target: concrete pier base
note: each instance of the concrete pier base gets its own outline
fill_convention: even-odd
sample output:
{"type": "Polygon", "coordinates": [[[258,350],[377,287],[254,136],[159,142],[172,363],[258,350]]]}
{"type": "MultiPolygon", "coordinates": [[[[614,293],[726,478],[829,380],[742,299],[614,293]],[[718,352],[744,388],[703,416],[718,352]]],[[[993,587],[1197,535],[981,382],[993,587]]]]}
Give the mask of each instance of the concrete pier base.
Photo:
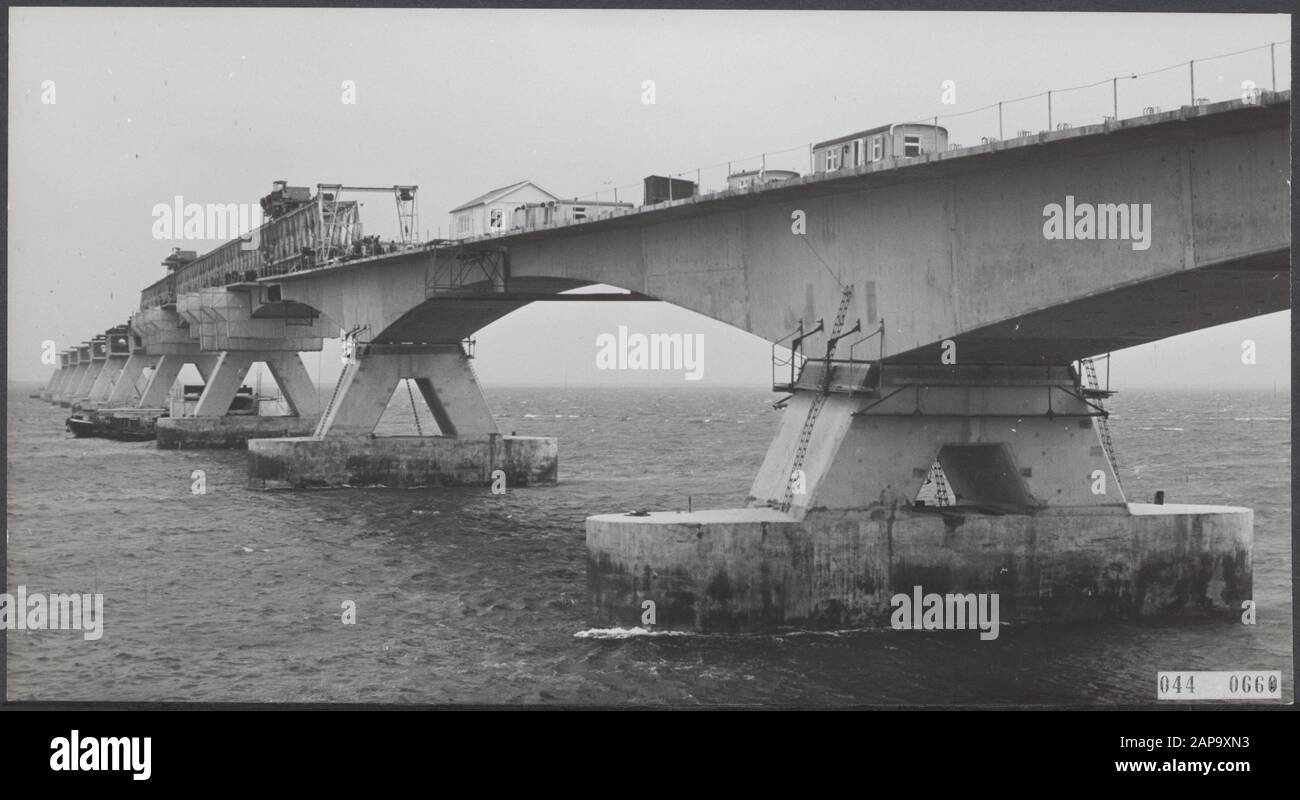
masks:
{"type": "Polygon", "coordinates": [[[319,417],[277,416],[250,416],[164,417],[157,421],[157,446],[161,449],[206,449],[243,448],[252,440],[269,438],[300,437],[311,433],[319,422],[319,417]]]}
{"type": "Polygon", "coordinates": [[[587,519],[589,591],[594,625],[641,626],[644,601],[654,601],[657,626],[703,631],[891,627],[894,596],[997,594],[1002,622],[1044,623],[1187,613],[1239,616],[1252,591],[1253,512],[1232,506],[1129,504],[1115,472],[1101,401],[1109,392],[1089,388],[1067,367],[887,365],[809,360],[792,388],[784,419],[750,492],[747,508],[716,511],[597,516],[587,519]]]}
{"type": "Polygon", "coordinates": [[[755,508],[632,516],[612,513],[587,519],[588,575],[592,625],[630,627],[642,624],[643,601],[655,602],[657,627],[705,632],[890,627],[891,597],[922,587],[925,593],[998,593],[1002,622],[1033,623],[1175,614],[1241,615],[1243,601],[1251,599],[1253,514],[1249,509],[1219,506],[1129,504],[1128,508],[1049,509],[1026,515],[955,514],[905,508],[877,509],[867,514],[809,513],[800,520],[773,508],[755,508]]]}
{"type": "Polygon", "coordinates": [[[355,358],[349,361],[315,431],[308,437],[249,441],[249,488],[370,487],[489,486],[497,470],[504,472],[506,488],[556,482],[558,465],[556,438],[501,436],[474,374],[468,355],[460,344],[371,344],[359,348],[355,358]],[[373,434],[398,383],[407,379],[413,407],[416,395],[424,399],[439,435],[377,437],[373,434]]]}
{"type": "Polygon", "coordinates": [[[505,472],[507,488],[557,482],[558,451],[556,438],[487,435],[451,437],[379,437],[337,436],[318,438],[259,439],[248,443],[250,489],[384,486],[396,488],[427,486],[490,485],[495,469],[505,472]]]}

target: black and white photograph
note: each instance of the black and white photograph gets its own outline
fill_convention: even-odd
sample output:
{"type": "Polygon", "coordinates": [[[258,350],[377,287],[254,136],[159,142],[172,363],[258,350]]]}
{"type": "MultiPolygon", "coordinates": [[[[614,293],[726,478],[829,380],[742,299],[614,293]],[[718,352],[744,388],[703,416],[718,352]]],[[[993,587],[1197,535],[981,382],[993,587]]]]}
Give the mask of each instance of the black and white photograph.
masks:
{"type": "MultiPolygon", "coordinates": [[[[1294,701],[1291,463],[1291,16],[1279,13],[656,8],[11,7],[8,11],[6,521],[0,603],[5,702],[570,708],[1145,707],[1289,705],[1294,701]]],[[[76,769],[83,742],[76,732],[52,746],[50,770],[76,769]]]]}

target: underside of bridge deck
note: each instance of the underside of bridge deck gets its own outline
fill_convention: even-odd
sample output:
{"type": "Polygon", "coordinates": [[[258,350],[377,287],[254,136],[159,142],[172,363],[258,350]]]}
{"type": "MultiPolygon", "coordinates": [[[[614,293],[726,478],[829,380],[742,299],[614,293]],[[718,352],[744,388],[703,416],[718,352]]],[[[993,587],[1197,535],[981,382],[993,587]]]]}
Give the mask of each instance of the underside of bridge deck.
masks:
{"type": "MultiPolygon", "coordinates": [[[[1044,309],[1030,310],[1020,316],[952,337],[961,363],[1020,364],[1068,364],[1079,359],[1153,342],[1172,336],[1290,308],[1290,249],[1276,249],[1213,266],[1185,271],[1152,280],[1114,288],[1089,297],[1044,309]]],[[[940,362],[941,342],[889,356],[887,362],[934,364],[940,362]]]]}

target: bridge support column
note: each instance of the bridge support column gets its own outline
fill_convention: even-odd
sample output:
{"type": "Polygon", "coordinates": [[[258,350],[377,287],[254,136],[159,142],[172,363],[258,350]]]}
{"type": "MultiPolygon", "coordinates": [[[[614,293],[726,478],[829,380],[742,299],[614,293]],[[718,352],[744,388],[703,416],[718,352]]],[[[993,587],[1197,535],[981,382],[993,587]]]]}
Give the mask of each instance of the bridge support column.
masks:
{"type": "Polygon", "coordinates": [[[110,355],[102,364],[100,371],[82,404],[85,407],[95,407],[108,400],[113,386],[117,380],[128,360],[128,356],[110,355]]]}
{"type": "Polygon", "coordinates": [[[288,404],[290,413],[300,417],[318,419],[322,412],[321,400],[316,386],[312,381],[300,355],[293,352],[279,352],[265,355],[264,359],[271,374],[288,404]]]}
{"type": "Polygon", "coordinates": [[[72,407],[74,399],[78,397],[77,392],[86,376],[86,372],[90,369],[90,362],[82,362],[73,368],[73,374],[68,376],[68,383],[61,389],[57,398],[59,405],[65,408],[72,407]]]}
{"type": "Polygon", "coordinates": [[[490,485],[499,469],[508,487],[556,482],[557,450],[554,438],[501,436],[468,359],[459,345],[369,345],[347,365],[316,429],[311,437],[249,441],[250,488],[299,488],[317,486],[369,486],[490,485]],[[439,429],[436,435],[404,436],[375,436],[375,430],[399,381],[413,378],[439,429]]]}
{"type": "Polygon", "coordinates": [[[319,421],[320,402],[297,352],[227,350],[203,356],[196,365],[205,379],[205,386],[192,415],[160,418],[157,423],[157,443],[159,448],[182,449],[217,448],[241,448],[254,439],[306,435],[314,430],[319,421]],[[253,364],[259,361],[266,363],[291,408],[288,415],[261,416],[257,407],[247,412],[232,413],[232,405],[253,364]]]}
{"type": "Polygon", "coordinates": [[[224,351],[217,354],[209,371],[204,374],[205,386],[193,412],[193,417],[218,417],[226,415],[253,361],[252,354],[238,351],[224,351]]]}
{"type": "Polygon", "coordinates": [[[64,393],[68,392],[68,386],[73,384],[73,376],[81,368],[81,364],[72,364],[61,369],[62,374],[59,378],[59,384],[55,385],[55,390],[49,394],[49,402],[58,407],[64,398],[64,393]]]}
{"type": "Polygon", "coordinates": [[[785,417],[751,490],[750,507],[725,511],[594,516],[587,520],[588,573],[593,625],[640,625],[646,599],[655,602],[658,625],[698,630],[752,630],[786,627],[890,627],[897,595],[997,594],[1001,621],[1029,622],[1190,612],[1233,617],[1251,595],[1252,511],[1236,507],[1128,503],[1116,479],[1098,391],[1085,388],[1068,368],[926,367],[837,365],[828,377],[821,363],[809,362],[784,412],[785,417]]]}
{"type": "Polygon", "coordinates": [[[94,360],[89,363],[77,384],[68,397],[66,405],[72,406],[85,399],[89,396],[91,389],[98,378],[105,364],[105,360],[94,360]]]}
{"type": "Polygon", "coordinates": [[[153,365],[156,359],[141,351],[137,350],[128,357],[110,391],[107,401],[107,405],[134,405],[137,398],[137,385],[145,369],[153,365]]]}
{"type": "Polygon", "coordinates": [[[189,359],[206,357],[168,354],[160,356],[154,370],[149,377],[140,399],[139,408],[162,408],[180,372],[189,359]]]}
{"type": "Polygon", "coordinates": [[[45,400],[52,403],[57,403],[57,398],[61,388],[67,381],[69,376],[74,368],[67,366],[63,366],[57,370],[50,383],[41,394],[41,399],[45,400]]]}
{"type": "Polygon", "coordinates": [[[45,386],[35,396],[48,402],[56,390],[59,383],[64,376],[67,368],[62,366],[56,368],[45,386]]]}
{"type": "Polygon", "coordinates": [[[71,396],[75,391],[90,364],[82,363],[73,366],[60,388],[60,390],[55,400],[58,404],[65,406],[70,405],[70,400],[71,396]]]}

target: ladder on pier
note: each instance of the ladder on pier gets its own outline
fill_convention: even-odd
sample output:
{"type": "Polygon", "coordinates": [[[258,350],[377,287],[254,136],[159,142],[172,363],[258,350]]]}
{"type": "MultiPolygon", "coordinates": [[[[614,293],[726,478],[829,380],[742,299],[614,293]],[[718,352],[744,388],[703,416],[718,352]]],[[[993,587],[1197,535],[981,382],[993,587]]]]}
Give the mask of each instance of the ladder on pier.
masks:
{"type": "Polygon", "coordinates": [[[348,365],[345,364],[339,375],[338,379],[330,398],[323,410],[317,425],[313,433],[313,438],[323,438],[329,417],[337,401],[346,379],[349,373],[348,365]]]}
{"type": "Polygon", "coordinates": [[[949,506],[953,504],[948,489],[946,482],[946,478],[941,466],[936,461],[931,473],[931,477],[934,483],[935,491],[935,501],[937,506],[949,506]]]}
{"type": "Polygon", "coordinates": [[[787,481],[785,493],[780,508],[784,512],[789,511],[793,500],[796,478],[803,468],[815,423],[830,393],[830,387],[832,368],[829,361],[834,345],[841,333],[853,294],[852,284],[844,287],[830,336],[831,345],[828,349],[826,366],[820,387],[810,406],[798,439],[794,459],[787,481]]]}
{"type": "MultiPolygon", "coordinates": [[[[1108,418],[1104,411],[1104,404],[1098,395],[1096,402],[1098,408],[1102,409],[1103,414],[1095,418],[1100,432],[1105,452],[1110,461],[1116,482],[1120,481],[1118,464],[1109,427],[1108,418]]],[[[1099,395],[1102,391],[1099,382],[1094,360],[1090,358],[1082,358],[1080,363],[1084,371],[1085,388],[1099,395]]]]}

